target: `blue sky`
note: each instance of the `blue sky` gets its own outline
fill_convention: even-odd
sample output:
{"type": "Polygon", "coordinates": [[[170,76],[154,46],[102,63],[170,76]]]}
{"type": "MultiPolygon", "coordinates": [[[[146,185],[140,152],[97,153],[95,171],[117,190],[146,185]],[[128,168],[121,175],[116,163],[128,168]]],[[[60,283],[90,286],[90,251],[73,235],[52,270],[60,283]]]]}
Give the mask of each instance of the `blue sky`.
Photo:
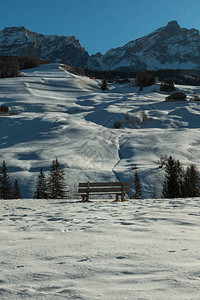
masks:
{"type": "Polygon", "coordinates": [[[161,0],[83,0],[1,0],[0,11],[0,31],[5,27],[18,26],[24,26],[32,31],[45,34],[70,35],[74,35],[79,39],[81,44],[91,55],[99,51],[103,53],[110,49],[121,46],[134,39],[139,38],[149,33],[158,28],[166,25],[170,20],[177,20],[181,27],[200,29],[200,19],[199,15],[200,9],[200,0],[169,0],[165,1],[161,0]]]}

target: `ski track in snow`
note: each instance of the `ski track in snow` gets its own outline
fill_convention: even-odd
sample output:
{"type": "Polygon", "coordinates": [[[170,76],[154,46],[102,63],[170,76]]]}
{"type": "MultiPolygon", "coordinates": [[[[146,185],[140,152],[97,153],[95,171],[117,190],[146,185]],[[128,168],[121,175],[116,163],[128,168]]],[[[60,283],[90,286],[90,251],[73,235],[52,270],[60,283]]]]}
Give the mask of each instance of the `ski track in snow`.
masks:
{"type": "Polygon", "coordinates": [[[107,300],[124,299],[199,299],[200,287],[200,258],[199,254],[200,240],[199,236],[200,216],[200,198],[194,199],[158,200],[137,200],[121,203],[107,202],[85,203],[56,200],[1,200],[0,230],[1,250],[0,270],[0,298],[13,300],[24,299],[82,299],[86,300],[101,299],[107,300]]]}
{"type": "MultiPolygon", "coordinates": [[[[116,177],[121,180],[132,181],[134,176],[134,168],[137,167],[143,184],[143,196],[147,198],[152,197],[154,184],[156,184],[157,195],[160,196],[163,181],[164,171],[158,168],[158,159],[164,155],[173,155],[186,166],[193,163],[200,167],[199,129],[200,103],[196,102],[181,102],[169,103],[163,102],[167,94],[159,92],[159,84],[146,88],[139,94],[137,87],[132,87],[126,84],[122,85],[111,84],[108,91],[102,92],[99,87],[100,81],[74,75],[63,70],[56,63],[24,71],[22,77],[5,79],[0,80],[0,104],[8,105],[11,111],[17,113],[12,116],[0,116],[0,123],[1,127],[0,134],[0,151],[1,161],[5,160],[7,164],[9,173],[13,179],[18,179],[24,197],[32,198],[35,186],[35,181],[41,167],[48,172],[52,161],[56,156],[65,169],[67,183],[72,197],[77,190],[78,183],[82,181],[115,181],[116,177]],[[147,122],[141,122],[141,111],[147,112],[148,118],[147,122]],[[122,129],[113,129],[114,121],[122,121],[122,129]],[[128,111],[131,122],[126,123],[126,115],[128,111]]],[[[185,92],[189,98],[195,93],[200,93],[199,87],[183,86],[176,87],[185,92]]]]}

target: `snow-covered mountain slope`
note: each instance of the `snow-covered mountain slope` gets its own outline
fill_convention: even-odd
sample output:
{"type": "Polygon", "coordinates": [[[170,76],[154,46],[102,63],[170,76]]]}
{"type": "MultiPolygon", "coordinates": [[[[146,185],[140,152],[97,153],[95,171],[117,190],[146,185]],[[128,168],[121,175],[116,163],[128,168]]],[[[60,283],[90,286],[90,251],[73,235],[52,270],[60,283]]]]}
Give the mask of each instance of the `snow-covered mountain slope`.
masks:
{"type": "Polygon", "coordinates": [[[2,300],[14,300],[29,299],[54,300],[77,299],[87,300],[102,299],[106,300],[127,299],[171,299],[175,300],[186,299],[199,300],[199,274],[200,270],[199,257],[200,237],[199,233],[200,219],[200,198],[193,199],[159,200],[136,200],[120,203],[84,203],[66,202],[55,200],[23,200],[1,201],[1,209],[0,244],[1,258],[0,263],[1,273],[0,282],[1,286],[0,293],[2,300]]]}
{"type": "Polygon", "coordinates": [[[89,56],[89,55],[80,44],[78,40],[73,36],[69,37],[64,36],[48,35],[39,34],[31,31],[23,27],[10,27],[0,31],[0,55],[35,56],[39,57],[43,59],[47,59],[51,62],[65,62],[73,66],[88,68],[93,69],[106,70],[125,69],[138,70],[175,69],[200,69],[200,35],[198,30],[181,28],[176,21],[171,21],[165,26],[158,29],[146,36],[128,43],[122,47],[110,50],[104,55],[98,52],[96,55],[89,56]]]}
{"type": "MultiPolygon", "coordinates": [[[[200,111],[200,103],[190,101],[169,103],[164,101],[166,94],[159,92],[159,84],[146,88],[139,94],[137,88],[126,85],[110,85],[108,91],[102,92],[99,87],[100,82],[92,79],[71,74],[63,70],[56,63],[24,71],[23,77],[4,79],[0,79],[0,105],[6,104],[15,114],[10,116],[0,116],[0,153],[1,161],[5,160],[10,174],[13,179],[17,178],[22,189],[24,197],[32,197],[35,186],[35,181],[41,166],[48,173],[52,160],[57,157],[65,169],[66,179],[71,195],[77,191],[78,183],[84,181],[112,181],[118,179],[132,181],[136,166],[143,183],[144,197],[152,197],[154,193],[154,186],[158,197],[162,187],[164,172],[158,165],[158,159],[163,155],[173,155],[182,162],[184,166],[194,162],[200,170],[200,131],[199,127],[200,111]],[[114,129],[113,126],[116,121],[122,121],[122,129],[114,129]],[[144,110],[148,116],[148,121],[141,122],[141,115],[144,110]]],[[[188,98],[195,92],[200,93],[200,87],[184,86],[178,87],[186,93],[188,98]]]]}
{"type": "Polygon", "coordinates": [[[80,44],[78,40],[74,36],[66,37],[68,36],[46,35],[40,34],[29,30],[22,26],[23,27],[6,27],[4,30],[0,31],[0,55],[6,55],[29,56],[34,56],[49,60],[51,62],[66,62],[74,66],[79,66],[83,67],[87,65],[89,55],[80,44]]]}
{"type": "Polygon", "coordinates": [[[171,21],[165,26],[160,28],[146,36],[126,44],[125,46],[110,50],[103,56],[98,55],[92,57],[95,62],[93,65],[97,68],[110,69],[129,68],[135,70],[143,70],[150,69],[148,70],[165,69],[176,69],[180,68],[187,69],[199,69],[200,65],[200,35],[198,30],[194,29],[189,30],[181,27],[179,25],[176,21],[171,21]]]}

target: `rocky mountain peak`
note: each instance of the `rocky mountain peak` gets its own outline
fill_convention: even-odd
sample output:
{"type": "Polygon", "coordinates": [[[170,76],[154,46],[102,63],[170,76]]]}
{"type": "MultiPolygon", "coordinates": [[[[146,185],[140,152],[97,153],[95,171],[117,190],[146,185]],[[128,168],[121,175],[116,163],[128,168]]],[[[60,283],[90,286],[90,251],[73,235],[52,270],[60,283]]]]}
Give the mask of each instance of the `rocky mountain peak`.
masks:
{"type": "Polygon", "coordinates": [[[81,45],[78,39],[74,36],[69,36],[45,35],[30,31],[23,26],[19,27],[7,27],[0,31],[0,55],[32,56],[40,57],[42,59],[46,59],[52,62],[65,62],[70,64],[74,66],[86,67],[87,65],[89,55],[81,45]]]}
{"type": "Polygon", "coordinates": [[[167,26],[164,27],[164,28],[168,33],[172,35],[176,35],[177,33],[181,32],[181,28],[177,21],[172,21],[168,22],[167,26]]]}
{"type": "MultiPolygon", "coordinates": [[[[105,69],[119,69],[144,70],[151,69],[149,70],[162,69],[176,69],[180,68],[187,69],[194,69],[200,67],[200,35],[198,30],[192,29],[181,28],[177,21],[174,20],[169,22],[166,26],[162,27],[147,35],[134,41],[132,41],[121,47],[109,50],[100,60],[100,57],[96,58],[96,62],[95,67],[102,67],[105,69]]],[[[95,60],[94,56],[92,60],[95,60]]]]}
{"type": "Polygon", "coordinates": [[[145,36],[130,42],[123,46],[109,50],[104,56],[100,53],[90,56],[81,45],[78,39],[74,36],[45,35],[30,31],[23,26],[19,27],[7,27],[0,31],[0,55],[35,56],[43,59],[47,59],[51,62],[65,62],[72,66],[84,67],[86,68],[106,70],[123,69],[133,70],[162,69],[170,68],[175,69],[181,68],[186,69],[200,69],[200,35],[198,30],[193,28],[191,29],[181,28],[177,21],[173,20],[164,26],[145,36]]]}
{"type": "Polygon", "coordinates": [[[174,21],[170,21],[168,22],[166,27],[175,28],[180,28],[180,26],[176,20],[172,20],[174,21]]]}
{"type": "Polygon", "coordinates": [[[25,30],[27,29],[23,26],[19,27],[6,27],[2,30],[4,33],[9,32],[16,32],[24,30],[25,30]]]}

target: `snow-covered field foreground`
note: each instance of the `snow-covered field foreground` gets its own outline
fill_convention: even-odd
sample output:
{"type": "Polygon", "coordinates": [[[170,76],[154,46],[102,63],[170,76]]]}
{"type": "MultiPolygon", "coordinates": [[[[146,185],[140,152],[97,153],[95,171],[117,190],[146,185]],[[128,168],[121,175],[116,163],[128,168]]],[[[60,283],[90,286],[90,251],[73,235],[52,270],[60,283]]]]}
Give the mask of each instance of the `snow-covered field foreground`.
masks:
{"type": "MultiPolygon", "coordinates": [[[[70,192],[70,196],[73,197],[79,182],[96,181],[114,181],[118,180],[133,181],[136,166],[143,184],[143,196],[147,198],[153,198],[155,188],[158,198],[161,193],[164,171],[158,167],[158,159],[162,156],[171,155],[180,160],[184,166],[194,163],[200,169],[200,131],[199,127],[200,111],[200,103],[191,101],[168,103],[164,101],[167,94],[159,92],[159,83],[138,93],[138,87],[134,87],[127,84],[122,85],[110,84],[108,91],[102,92],[100,88],[100,81],[70,74],[56,65],[45,65],[38,68],[27,70],[22,73],[21,78],[0,79],[0,105],[6,104],[14,115],[8,116],[0,116],[0,154],[1,162],[5,160],[12,179],[17,179],[22,190],[23,197],[32,199],[35,187],[35,182],[41,167],[48,173],[52,160],[57,158],[64,167],[66,175],[66,179],[70,192]],[[122,121],[122,129],[114,129],[113,126],[116,121],[122,121]],[[141,115],[144,110],[148,117],[146,122],[141,122],[141,115]]],[[[186,93],[188,99],[195,93],[200,94],[200,87],[182,86],[175,87],[186,93]]]]}
{"type": "Polygon", "coordinates": [[[199,299],[200,291],[200,237],[199,233],[200,219],[200,198],[195,199],[157,200],[136,200],[122,203],[104,202],[89,203],[67,202],[56,200],[8,200],[1,201],[0,248],[1,255],[0,266],[0,299],[46,299],[50,300],[61,299],[106,299],[110,300],[123,299],[181,299],[199,299]]]}

